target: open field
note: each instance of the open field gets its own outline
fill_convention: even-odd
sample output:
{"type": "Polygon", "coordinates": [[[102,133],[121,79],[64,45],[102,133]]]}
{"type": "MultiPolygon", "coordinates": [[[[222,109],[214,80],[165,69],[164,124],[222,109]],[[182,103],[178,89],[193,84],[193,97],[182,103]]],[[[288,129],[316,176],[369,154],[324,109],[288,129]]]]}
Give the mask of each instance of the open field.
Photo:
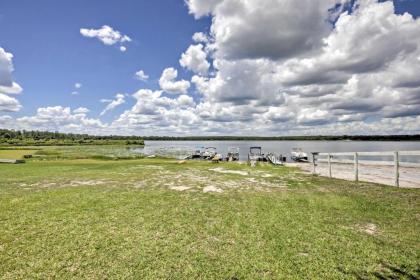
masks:
{"type": "Polygon", "coordinates": [[[0,165],[0,279],[105,279],[366,279],[419,279],[420,272],[420,189],[401,189],[368,183],[357,183],[305,174],[295,168],[263,165],[252,169],[246,165],[234,163],[185,162],[181,164],[172,159],[150,159],[108,160],[97,159],[104,151],[91,152],[92,156],[83,158],[83,152],[59,148],[48,148],[35,154],[41,155],[20,165],[0,165]]]}

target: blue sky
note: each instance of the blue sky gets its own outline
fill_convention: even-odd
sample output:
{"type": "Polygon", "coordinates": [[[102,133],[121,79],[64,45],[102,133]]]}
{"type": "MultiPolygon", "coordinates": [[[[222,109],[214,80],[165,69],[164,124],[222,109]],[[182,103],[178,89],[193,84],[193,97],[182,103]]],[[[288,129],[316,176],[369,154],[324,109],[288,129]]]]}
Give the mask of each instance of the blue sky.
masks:
{"type": "MultiPolygon", "coordinates": [[[[31,1],[7,1],[0,1],[0,26],[1,30],[0,45],[14,54],[14,79],[25,89],[19,98],[24,108],[15,115],[33,114],[39,107],[65,104],[72,107],[88,106],[93,112],[100,112],[104,105],[98,102],[102,98],[113,98],[116,93],[131,93],[143,86],[153,89],[159,88],[157,81],[163,70],[170,65],[177,65],[180,54],[191,44],[191,37],[195,32],[209,30],[209,17],[196,21],[188,12],[188,7],[181,1],[141,1],[135,0],[113,1],[86,1],[82,0],[60,1],[51,0],[31,1]],[[115,47],[107,47],[99,41],[80,36],[80,28],[99,28],[105,24],[130,36],[134,40],[127,45],[127,50],[124,54],[115,47]],[[134,73],[142,68],[150,77],[150,81],[146,83],[134,79],[134,73]],[[77,82],[82,84],[79,95],[71,95],[77,82]]],[[[190,75],[179,66],[180,77],[190,75]]],[[[119,108],[115,113],[121,112],[123,108],[119,108]]]]}
{"type": "Polygon", "coordinates": [[[13,82],[22,88],[18,94],[0,83],[0,128],[55,130],[71,132],[110,133],[147,135],[222,134],[252,135],[257,134],[403,134],[420,133],[420,85],[416,74],[420,69],[420,1],[344,0],[265,0],[261,1],[223,0],[100,1],[2,0],[0,7],[0,80],[13,82]],[[97,37],[84,35],[82,28],[98,33],[105,25],[131,40],[106,45],[97,37]],[[135,73],[140,70],[150,77],[144,81],[135,78],[135,73]],[[201,39],[192,38],[198,31],[201,39]],[[339,7],[350,7],[351,13],[339,7]]]}

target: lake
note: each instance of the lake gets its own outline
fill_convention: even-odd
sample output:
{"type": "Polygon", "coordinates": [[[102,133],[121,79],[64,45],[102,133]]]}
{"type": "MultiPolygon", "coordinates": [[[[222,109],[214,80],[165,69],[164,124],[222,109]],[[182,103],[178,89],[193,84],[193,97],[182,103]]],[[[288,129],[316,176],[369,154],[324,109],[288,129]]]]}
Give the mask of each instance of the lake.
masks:
{"type": "MultiPolygon", "coordinates": [[[[195,150],[204,147],[215,147],[220,154],[226,155],[229,147],[239,147],[240,151],[240,160],[247,160],[247,156],[249,151],[249,147],[254,146],[261,146],[263,153],[267,153],[271,152],[281,154],[288,157],[288,162],[290,159],[290,153],[291,149],[297,147],[301,148],[306,152],[351,152],[384,151],[403,151],[420,150],[420,141],[407,142],[397,141],[145,141],[145,147],[136,149],[135,151],[149,155],[153,154],[170,155],[181,158],[186,152],[195,150]]],[[[402,157],[401,161],[420,162],[420,157],[402,157]]],[[[382,160],[388,160],[385,156],[382,160]]]]}

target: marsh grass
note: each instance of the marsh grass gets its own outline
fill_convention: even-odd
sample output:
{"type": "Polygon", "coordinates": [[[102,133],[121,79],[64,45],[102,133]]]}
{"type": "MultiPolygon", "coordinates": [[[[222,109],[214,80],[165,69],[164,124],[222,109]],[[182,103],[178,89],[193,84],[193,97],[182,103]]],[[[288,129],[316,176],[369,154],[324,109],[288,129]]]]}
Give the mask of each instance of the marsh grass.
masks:
{"type": "Polygon", "coordinates": [[[179,164],[176,160],[166,159],[101,160],[87,159],[68,160],[81,151],[70,151],[60,148],[50,150],[58,160],[48,157],[44,160],[33,159],[22,165],[0,165],[0,279],[106,279],[365,279],[416,279],[420,277],[420,220],[420,190],[401,189],[366,183],[357,183],[306,175],[296,169],[263,165],[253,168],[235,163],[214,164],[200,161],[179,164]],[[213,172],[215,167],[231,170],[245,171],[247,175],[213,172]],[[205,186],[213,186],[222,189],[223,193],[202,193],[205,186]],[[171,190],[170,186],[186,186],[191,188],[183,191],[171,190]],[[372,234],[365,231],[373,224],[375,228],[372,234]]]}

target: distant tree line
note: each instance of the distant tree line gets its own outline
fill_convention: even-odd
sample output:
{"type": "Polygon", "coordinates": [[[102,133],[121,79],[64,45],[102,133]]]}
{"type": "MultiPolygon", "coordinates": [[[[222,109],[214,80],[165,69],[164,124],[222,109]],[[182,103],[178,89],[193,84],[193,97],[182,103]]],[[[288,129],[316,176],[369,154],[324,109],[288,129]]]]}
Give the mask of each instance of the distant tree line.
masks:
{"type": "Polygon", "coordinates": [[[239,140],[250,140],[273,141],[302,140],[317,141],[346,141],[344,140],[353,141],[420,141],[420,134],[415,135],[350,135],[330,136],[326,135],[304,136],[272,136],[268,137],[250,136],[188,136],[182,137],[160,136],[147,136],[143,137],[144,140],[148,140],[175,141],[199,141],[216,140],[220,141],[239,140]]]}
{"type": "Polygon", "coordinates": [[[144,141],[142,137],[136,136],[119,136],[115,135],[105,136],[97,136],[85,134],[63,133],[58,132],[38,131],[16,130],[0,129],[0,145],[18,145],[25,146],[32,145],[36,146],[47,145],[110,145],[114,144],[135,145],[144,145],[144,141]]]}
{"type": "Polygon", "coordinates": [[[207,141],[211,140],[226,141],[232,140],[273,141],[301,140],[318,141],[341,141],[345,140],[352,141],[420,141],[420,134],[412,135],[349,135],[331,136],[325,135],[303,136],[273,136],[269,137],[249,136],[186,136],[182,137],[168,136],[120,136],[116,135],[102,136],[83,134],[66,133],[42,131],[12,130],[4,129],[0,129],[0,145],[16,145],[27,146],[31,145],[35,146],[48,145],[118,145],[144,145],[144,140],[179,141],[207,141]]]}

